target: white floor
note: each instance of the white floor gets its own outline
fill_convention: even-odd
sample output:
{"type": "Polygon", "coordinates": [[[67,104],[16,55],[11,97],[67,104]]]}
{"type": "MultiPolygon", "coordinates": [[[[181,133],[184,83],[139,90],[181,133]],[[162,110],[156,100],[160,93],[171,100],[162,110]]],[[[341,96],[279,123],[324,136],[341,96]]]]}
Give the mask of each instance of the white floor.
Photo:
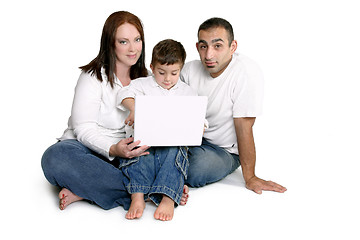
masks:
{"type": "Polygon", "coordinates": [[[343,170],[332,163],[327,165],[312,164],[313,169],[309,170],[307,165],[299,159],[287,163],[275,161],[275,165],[259,163],[259,174],[277,181],[286,186],[289,190],[283,194],[268,192],[258,195],[245,189],[240,169],[220,182],[198,189],[191,189],[188,205],[176,208],[174,219],[169,222],[161,222],[153,219],[153,213],[156,207],[148,202],[144,214],[140,220],[129,221],[124,218],[125,212],[121,207],[106,211],[96,206],[83,202],[76,202],[63,211],[58,210],[57,189],[49,184],[42,175],[39,159],[31,159],[31,164],[27,163],[15,166],[17,170],[10,174],[5,173],[8,180],[2,182],[1,206],[2,212],[2,233],[10,239],[20,239],[32,237],[39,239],[108,239],[129,238],[140,239],[145,238],[156,239],[160,236],[169,238],[179,236],[175,239],[193,239],[199,237],[206,239],[240,239],[328,239],[359,239],[360,235],[358,230],[359,216],[359,196],[355,181],[358,177],[348,176],[340,173],[340,179],[338,170],[343,170]]]}
{"type": "Polygon", "coordinates": [[[0,173],[0,233],[8,239],[160,239],[258,239],[360,239],[358,227],[360,221],[359,192],[360,149],[359,72],[360,61],[359,6],[352,0],[327,1],[317,0],[290,1],[280,0],[236,1],[238,7],[232,7],[233,1],[227,0],[171,4],[167,1],[103,1],[68,1],[56,2],[35,0],[31,1],[6,1],[0,4],[0,27],[2,34],[0,47],[1,85],[0,102],[1,106],[0,141],[1,150],[0,173]],[[287,187],[288,191],[283,194],[268,192],[258,195],[246,189],[239,170],[220,182],[198,189],[191,189],[188,206],[177,208],[172,222],[160,222],[153,219],[154,205],[148,204],[141,220],[129,221],[124,218],[125,212],[121,207],[108,211],[84,202],[72,204],[64,211],[59,210],[56,190],[45,180],[40,165],[41,154],[64,130],[70,112],[74,88],[79,74],[78,67],[87,63],[97,55],[102,27],[107,15],[118,10],[126,10],[136,13],[145,24],[147,65],[151,55],[151,49],[157,42],[166,38],[173,38],[183,43],[188,55],[187,61],[199,59],[195,48],[197,27],[207,18],[217,16],[227,18],[233,25],[240,52],[252,58],[260,64],[266,80],[265,89],[264,114],[257,119],[254,130],[257,153],[256,174],[262,178],[275,181],[287,187]]]}

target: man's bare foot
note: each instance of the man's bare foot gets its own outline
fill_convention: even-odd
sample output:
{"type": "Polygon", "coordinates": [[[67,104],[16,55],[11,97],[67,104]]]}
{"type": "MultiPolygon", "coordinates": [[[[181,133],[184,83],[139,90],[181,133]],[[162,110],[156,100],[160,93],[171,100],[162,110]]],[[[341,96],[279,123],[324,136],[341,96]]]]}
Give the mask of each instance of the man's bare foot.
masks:
{"type": "Polygon", "coordinates": [[[189,194],[189,187],[186,185],[184,185],[183,192],[180,202],[180,205],[184,206],[184,204],[185,206],[188,200],[189,196],[188,192],[189,194]]]}
{"type": "Polygon", "coordinates": [[[60,200],[59,205],[60,210],[63,210],[70,204],[77,201],[83,200],[84,199],[76,195],[69,190],[65,188],[64,188],[59,192],[59,196],[58,194],[60,200]]]}
{"type": "Polygon", "coordinates": [[[165,221],[173,220],[172,219],[174,214],[174,201],[170,198],[164,195],[161,201],[154,214],[154,218],[158,220],[165,221]]]}
{"type": "Polygon", "coordinates": [[[141,217],[145,208],[144,194],[142,193],[135,193],[131,195],[131,204],[129,209],[125,216],[126,218],[130,220],[132,219],[136,219],[141,217]]]}

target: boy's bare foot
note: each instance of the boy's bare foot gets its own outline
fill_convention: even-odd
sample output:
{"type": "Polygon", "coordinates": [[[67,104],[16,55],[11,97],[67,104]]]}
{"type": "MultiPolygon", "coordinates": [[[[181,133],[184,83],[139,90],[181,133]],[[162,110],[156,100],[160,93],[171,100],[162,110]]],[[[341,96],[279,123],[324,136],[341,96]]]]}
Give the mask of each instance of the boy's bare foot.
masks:
{"type": "Polygon", "coordinates": [[[141,217],[145,208],[144,194],[142,193],[135,193],[131,195],[131,204],[129,209],[125,216],[126,218],[130,220],[132,219],[136,219],[141,217]]]}
{"type": "Polygon", "coordinates": [[[173,220],[172,219],[174,214],[174,201],[170,198],[164,195],[161,201],[154,214],[154,218],[158,220],[165,221],[173,220]]]}
{"type": "Polygon", "coordinates": [[[84,199],[76,195],[69,190],[65,188],[64,188],[59,192],[59,196],[58,194],[60,200],[59,205],[60,210],[63,210],[70,204],[77,201],[83,200],[84,199]]]}
{"type": "Polygon", "coordinates": [[[188,192],[189,194],[189,187],[186,185],[184,185],[183,192],[180,202],[180,205],[184,206],[184,204],[185,206],[188,200],[189,196],[188,192]]]}

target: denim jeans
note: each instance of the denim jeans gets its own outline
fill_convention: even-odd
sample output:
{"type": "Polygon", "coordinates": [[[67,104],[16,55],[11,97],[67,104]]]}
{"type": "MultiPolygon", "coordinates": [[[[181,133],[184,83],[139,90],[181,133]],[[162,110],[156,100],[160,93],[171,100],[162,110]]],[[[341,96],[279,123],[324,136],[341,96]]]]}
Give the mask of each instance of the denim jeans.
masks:
{"type": "MultiPolygon", "coordinates": [[[[68,189],[77,195],[98,205],[104,209],[109,209],[122,206],[127,210],[132,200],[123,183],[124,179],[124,173],[118,168],[120,159],[116,158],[111,162],[99,155],[89,149],[76,140],[64,140],[51,146],[44,152],[41,163],[44,174],[47,180],[53,185],[68,189]]],[[[238,156],[230,153],[221,148],[209,143],[203,139],[203,144],[198,147],[190,147],[188,152],[189,160],[189,165],[186,184],[193,187],[199,187],[220,180],[238,168],[240,164],[238,156]]]]}
{"type": "Polygon", "coordinates": [[[126,177],[124,179],[124,184],[127,190],[130,194],[137,193],[144,193],[145,198],[149,197],[156,205],[160,204],[163,195],[170,197],[179,206],[183,190],[184,182],[187,176],[188,164],[187,151],[187,147],[159,147],[149,149],[150,154],[142,157],[129,160],[125,159],[120,159],[120,167],[126,177]]]}
{"type": "Polygon", "coordinates": [[[123,183],[124,176],[121,170],[118,169],[118,158],[111,162],[91,150],[76,140],[64,140],[53,145],[48,148],[43,155],[41,163],[44,174],[47,180],[53,185],[68,189],[77,195],[98,205],[104,209],[110,209],[121,205],[126,209],[130,207],[131,199],[123,183]]]}
{"type": "Polygon", "coordinates": [[[203,139],[201,146],[189,147],[189,153],[188,151],[189,160],[189,164],[188,177],[185,183],[186,184],[192,187],[201,187],[208,184],[213,183],[220,180],[224,178],[228,175],[236,170],[240,165],[239,156],[235,154],[230,153],[224,149],[208,142],[207,140],[203,139]]]}

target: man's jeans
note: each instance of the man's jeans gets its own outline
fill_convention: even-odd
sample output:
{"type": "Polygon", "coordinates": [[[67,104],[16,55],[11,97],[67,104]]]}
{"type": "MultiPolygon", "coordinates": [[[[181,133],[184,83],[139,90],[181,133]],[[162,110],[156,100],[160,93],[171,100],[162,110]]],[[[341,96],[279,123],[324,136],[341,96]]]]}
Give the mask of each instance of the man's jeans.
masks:
{"type": "Polygon", "coordinates": [[[188,154],[190,167],[189,165],[188,177],[185,184],[194,187],[201,187],[208,184],[216,182],[224,178],[228,175],[235,171],[240,165],[239,156],[235,154],[231,154],[222,148],[210,143],[204,139],[201,146],[189,147],[189,152],[188,154]]]}
{"type": "Polygon", "coordinates": [[[120,159],[120,167],[126,177],[124,179],[124,184],[127,190],[130,194],[137,193],[144,193],[145,198],[149,197],[156,205],[160,204],[163,195],[170,197],[178,205],[180,204],[185,180],[187,176],[187,170],[189,165],[187,155],[187,147],[158,147],[156,148],[151,148],[148,150],[150,154],[139,158],[134,158],[130,160],[126,159],[120,159]]]}

